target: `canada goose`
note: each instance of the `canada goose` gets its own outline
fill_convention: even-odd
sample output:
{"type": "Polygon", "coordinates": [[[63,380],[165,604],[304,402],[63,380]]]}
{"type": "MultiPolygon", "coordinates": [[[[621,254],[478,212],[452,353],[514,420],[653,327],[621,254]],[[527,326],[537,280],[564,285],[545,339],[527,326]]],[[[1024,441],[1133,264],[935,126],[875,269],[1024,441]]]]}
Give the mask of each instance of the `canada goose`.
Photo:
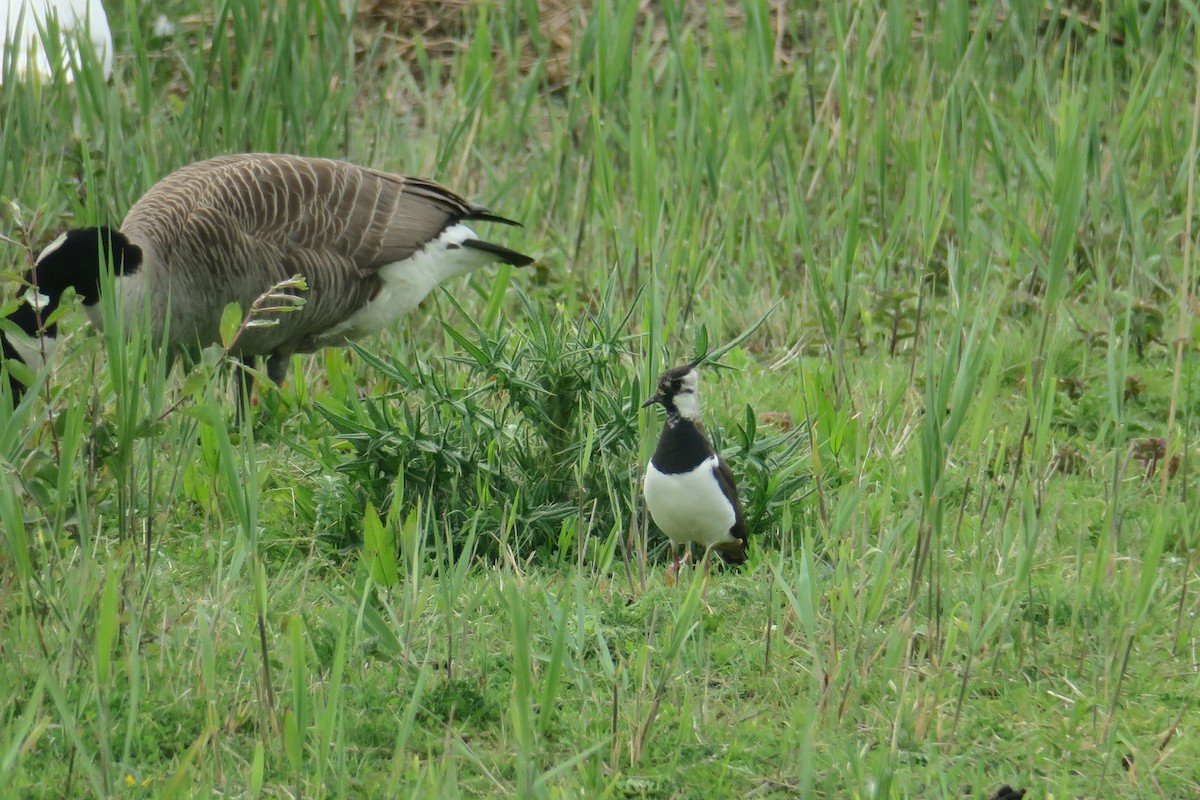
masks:
{"type": "Polygon", "coordinates": [[[709,550],[715,550],[725,561],[737,564],[745,561],[746,528],[734,478],[728,464],[714,450],[700,422],[699,379],[699,360],[665,371],[658,379],[657,391],[642,407],[659,404],[666,410],[666,420],[656,448],[646,469],[643,491],[652,519],[671,541],[673,574],[679,570],[679,546],[695,543],[706,548],[705,567],[709,550]]]}
{"type": "Polygon", "coordinates": [[[113,42],[106,14],[100,0],[4,0],[3,38],[0,42],[0,85],[4,79],[5,66],[11,60],[15,76],[23,77],[31,70],[45,77],[52,77],[58,68],[50,64],[46,51],[61,50],[61,68],[68,83],[74,81],[73,64],[78,65],[84,57],[79,48],[83,43],[89,43],[105,80],[110,79],[113,67],[113,42]],[[62,41],[48,47],[43,37],[52,35],[56,30],[62,41]]]}
{"type": "Polygon", "coordinates": [[[38,326],[57,307],[66,288],[74,287],[94,325],[102,327],[99,300],[104,253],[111,253],[114,288],[121,293],[126,314],[133,318],[150,302],[153,341],[160,341],[166,327],[170,351],[191,345],[206,346],[220,341],[220,320],[224,307],[236,301],[245,312],[264,291],[298,273],[307,280],[306,302],[299,310],[274,317],[277,325],[247,328],[231,355],[242,360],[267,356],[267,375],[278,384],[284,379],[292,353],[307,353],[380,331],[411,310],[442,281],[497,261],[520,267],[533,262],[528,256],[478,238],[463,222],[482,221],[518,225],[428,180],[395,175],[339,161],[286,155],[246,154],[219,157],[185,166],[157,183],[130,209],[119,230],[94,226],[68,231],[45,248],[24,278],[29,288],[10,320],[25,336],[3,334],[6,356],[36,367],[53,342],[54,330],[38,326]]]}

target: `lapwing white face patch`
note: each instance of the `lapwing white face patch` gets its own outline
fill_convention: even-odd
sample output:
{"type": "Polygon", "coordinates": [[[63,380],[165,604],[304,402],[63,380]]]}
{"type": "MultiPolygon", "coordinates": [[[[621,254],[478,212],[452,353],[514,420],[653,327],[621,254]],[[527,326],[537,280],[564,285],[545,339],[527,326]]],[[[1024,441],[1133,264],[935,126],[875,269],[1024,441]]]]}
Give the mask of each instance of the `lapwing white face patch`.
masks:
{"type": "Polygon", "coordinates": [[[67,237],[67,232],[60,235],[43,249],[37,259],[37,263],[39,264],[55,251],[61,247],[66,241],[67,237]]]}
{"type": "Polygon", "coordinates": [[[681,417],[688,419],[698,419],[700,415],[700,405],[698,389],[699,381],[699,372],[695,368],[684,375],[680,382],[680,387],[674,397],[675,406],[681,417]]]}

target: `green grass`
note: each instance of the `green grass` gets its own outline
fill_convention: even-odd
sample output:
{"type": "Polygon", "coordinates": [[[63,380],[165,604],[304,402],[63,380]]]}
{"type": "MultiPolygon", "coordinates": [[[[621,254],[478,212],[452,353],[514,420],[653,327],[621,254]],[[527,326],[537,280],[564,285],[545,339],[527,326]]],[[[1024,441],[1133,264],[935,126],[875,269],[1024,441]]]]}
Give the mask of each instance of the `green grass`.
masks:
{"type": "Polygon", "coordinates": [[[0,107],[0,253],[7,299],[36,252],[67,226],[118,221],[136,198],[173,168],[218,153],[260,149],[332,156],[437,179],[527,225],[504,241],[539,257],[536,269],[486,271],[448,285],[392,334],[295,361],[287,386],[259,393],[258,428],[237,427],[214,349],[187,378],[166,370],[142,336],[93,332],[68,308],[60,357],[14,414],[0,401],[0,795],[16,796],[986,797],[1006,783],[1042,798],[1196,796],[1197,586],[1195,227],[1200,15],[1192,4],[868,3],[661,3],[648,10],[603,0],[558,33],[536,28],[532,1],[471,7],[450,53],[432,36],[401,61],[393,33],[347,17],[338,2],[167,4],[174,34],[151,35],[159,6],[107,3],[120,56],[110,85],[86,62],[75,82],[5,83],[0,107]],[[662,537],[644,519],[638,482],[661,421],[638,407],[661,368],[729,343],[704,383],[705,419],[738,474],[756,542],[746,568],[713,574],[703,601],[698,570],[667,583],[662,537]]]}

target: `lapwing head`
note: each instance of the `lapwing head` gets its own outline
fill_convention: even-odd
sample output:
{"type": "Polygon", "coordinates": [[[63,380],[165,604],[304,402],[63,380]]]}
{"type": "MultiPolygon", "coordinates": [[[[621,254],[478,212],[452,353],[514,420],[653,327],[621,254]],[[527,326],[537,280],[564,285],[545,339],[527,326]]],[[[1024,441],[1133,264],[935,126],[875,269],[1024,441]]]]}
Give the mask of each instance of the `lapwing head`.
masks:
{"type": "Polygon", "coordinates": [[[662,373],[658,380],[656,394],[643,403],[643,408],[660,403],[669,413],[674,413],[686,419],[697,420],[700,415],[699,386],[699,365],[702,358],[687,364],[670,369],[662,373]]]}

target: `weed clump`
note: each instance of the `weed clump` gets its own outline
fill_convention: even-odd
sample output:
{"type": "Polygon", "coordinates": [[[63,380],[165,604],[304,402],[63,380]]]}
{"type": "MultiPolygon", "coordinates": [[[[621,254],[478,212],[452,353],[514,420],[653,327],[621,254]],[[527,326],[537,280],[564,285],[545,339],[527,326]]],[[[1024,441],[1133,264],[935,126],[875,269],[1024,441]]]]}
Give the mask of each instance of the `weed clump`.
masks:
{"type": "MultiPolygon", "coordinates": [[[[527,332],[489,332],[474,324],[469,334],[445,323],[446,332],[464,351],[437,364],[419,364],[415,367],[356,348],[378,373],[398,383],[397,392],[321,403],[317,407],[352,451],[349,460],[331,444],[326,458],[347,480],[340,485],[355,496],[337,505],[349,514],[369,501],[376,507],[429,508],[453,531],[491,531],[493,536],[480,538],[479,553],[495,557],[508,545],[517,556],[548,555],[564,549],[582,535],[623,533],[640,514],[642,461],[638,411],[645,394],[634,369],[627,315],[616,317],[605,303],[584,319],[547,315],[526,297],[527,332]]],[[[799,470],[801,431],[761,431],[749,406],[742,425],[725,437],[735,444],[727,454],[739,477],[749,517],[767,529],[770,517],[807,481],[807,470],[799,470]]],[[[361,520],[351,517],[340,530],[353,539],[361,520]]]]}

